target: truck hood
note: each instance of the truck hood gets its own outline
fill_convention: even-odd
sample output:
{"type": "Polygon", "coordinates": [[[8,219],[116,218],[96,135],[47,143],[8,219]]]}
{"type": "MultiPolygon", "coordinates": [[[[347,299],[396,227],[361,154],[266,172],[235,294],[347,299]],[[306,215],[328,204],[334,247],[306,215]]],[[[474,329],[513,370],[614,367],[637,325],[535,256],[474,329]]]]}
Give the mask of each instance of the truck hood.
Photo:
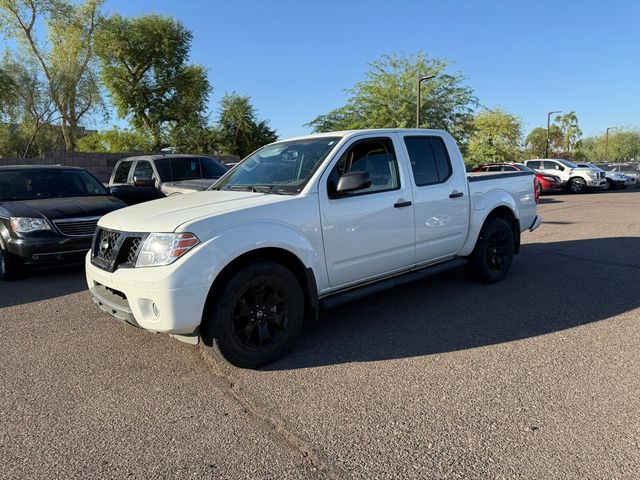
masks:
{"type": "Polygon", "coordinates": [[[178,193],[190,193],[196,191],[203,191],[210,187],[217,179],[197,179],[195,180],[187,180],[172,182],[166,182],[161,185],[161,191],[167,195],[178,193]]]}
{"type": "Polygon", "coordinates": [[[99,222],[99,226],[111,229],[130,232],[173,232],[182,224],[204,217],[210,217],[234,211],[242,210],[267,204],[291,200],[294,196],[237,191],[206,191],[192,193],[185,195],[176,195],[131,206],[104,216],[99,222]]]}

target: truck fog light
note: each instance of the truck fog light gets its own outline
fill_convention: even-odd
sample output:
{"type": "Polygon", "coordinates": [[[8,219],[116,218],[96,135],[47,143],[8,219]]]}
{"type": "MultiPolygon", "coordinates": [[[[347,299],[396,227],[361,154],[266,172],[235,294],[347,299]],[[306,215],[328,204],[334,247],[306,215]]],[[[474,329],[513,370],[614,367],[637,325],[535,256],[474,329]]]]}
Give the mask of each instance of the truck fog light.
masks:
{"type": "Polygon", "coordinates": [[[160,316],[160,314],[158,306],[154,303],[152,305],[152,310],[155,316],[158,317],[160,316]]]}

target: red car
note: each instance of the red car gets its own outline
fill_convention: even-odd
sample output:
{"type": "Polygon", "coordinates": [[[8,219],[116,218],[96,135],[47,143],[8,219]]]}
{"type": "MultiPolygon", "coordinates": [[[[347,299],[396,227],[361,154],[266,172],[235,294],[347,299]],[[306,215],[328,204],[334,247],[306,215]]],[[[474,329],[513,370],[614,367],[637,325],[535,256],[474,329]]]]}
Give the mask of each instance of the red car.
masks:
{"type": "Polygon", "coordinates": [[[562,190],[564,187],[564,182],[559,177],[533,170],[521,163],[496,163],[494,164],[489,164],[481,165],[475,168],[474,171],[479,172],[497,172],[520,171],[533,171],[535,174],[537,182],[536,183],[537,194],[539,195],[546,192],[562,190]]]}

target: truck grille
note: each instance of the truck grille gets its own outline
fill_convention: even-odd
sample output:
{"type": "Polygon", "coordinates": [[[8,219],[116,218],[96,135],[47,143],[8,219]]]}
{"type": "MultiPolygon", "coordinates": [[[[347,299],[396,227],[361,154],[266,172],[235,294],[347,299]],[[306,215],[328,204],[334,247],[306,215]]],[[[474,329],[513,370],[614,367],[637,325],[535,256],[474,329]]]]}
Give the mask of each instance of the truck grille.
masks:
{"type": "Polygon", "coordinates": [[[55,220],[53,222],[59,231],[66,236],[76,236],[80,237],[93,236],[95,232],[100,216],[96,217],[75,218],[55,220]]]}
{"type": "Polygon", "coordinates": [[[598,177],[596,178],[603,179],[607,176],[606,175],[605,172],[596,172],[598,173],[598,177]]]}
{"type": "Polygon", "coordinates": [[[130,268],[134,266],[145,235],[146,234],[130,233],[98,228],[94,240],[92,248],[92,263],[102,269],[112,272],[119,268],[130,268]]]}

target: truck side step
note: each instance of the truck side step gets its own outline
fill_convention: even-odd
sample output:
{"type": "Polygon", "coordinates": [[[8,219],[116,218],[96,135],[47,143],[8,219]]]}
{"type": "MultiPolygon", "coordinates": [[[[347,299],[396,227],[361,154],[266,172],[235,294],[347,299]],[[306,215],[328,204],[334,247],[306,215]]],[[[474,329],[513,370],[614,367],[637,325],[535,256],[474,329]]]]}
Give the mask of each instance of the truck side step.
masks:
{"type": "Polygon", "coordinates": [[[381,292],[388,289],[419,280],[453,269],[465,266],[469,262],[464,258],[455,258],[447,261],[415,270],[368,284],[361,287],[357,287],[331,295],[331,296],[320,299],[320,306],[322,310],[326,310],[362,298],[381,292]]]}

